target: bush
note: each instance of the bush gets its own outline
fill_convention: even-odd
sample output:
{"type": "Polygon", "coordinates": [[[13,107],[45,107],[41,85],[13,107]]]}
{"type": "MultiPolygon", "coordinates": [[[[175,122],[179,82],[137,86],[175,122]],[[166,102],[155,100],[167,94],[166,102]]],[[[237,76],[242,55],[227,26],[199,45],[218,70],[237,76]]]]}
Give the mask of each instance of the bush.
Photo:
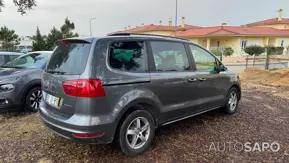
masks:
{"type": "Polygon", "coordinates": [[[216,50],[211,50],[212,53],[216,56],[221,56],[221,51],[218,49],[214,49],[216,50]]]}
{"type": "MultiPolygon", "coordinates": [[[[230,47],[228,47],[224,49],[223,55],[226,56],[231,56],[234,52],[234,50],[230,47]]],[[[219,56],[221,56],[222,52],[221,48],[217,48],[219,49],[211,50],[211,51],[214,55],[219,56]]]]}
{"type": "Polygon", "coordinates": [[[274,55],[282,55],[283,53],[284,47],[280,46],[277,47],[276,46],[273,52],[274,55]]]}
{"type": "Polygon", "coordinates": [[[267,47],[266,47],[269,51],[271,55],[282,55],[283,53],[284,47],[280,47],[279,45],[279,47],[269,46],[267,47]]]}
{"type": "Polygon", "coordinates": [[[265,48],[260,46],[252,45],[254,46],[249,46],[244,49],[244,51],[248,54],[252,56],[253,55],[259,56],[261,54],[265,52],[265,48]]]}
{"type": "Polygon", "coordinates": [[[224,56],[229,56],[233,55],[234,51],[231,47],[228,47],[224,49],[224,54],[223,52],[224,56]]]}

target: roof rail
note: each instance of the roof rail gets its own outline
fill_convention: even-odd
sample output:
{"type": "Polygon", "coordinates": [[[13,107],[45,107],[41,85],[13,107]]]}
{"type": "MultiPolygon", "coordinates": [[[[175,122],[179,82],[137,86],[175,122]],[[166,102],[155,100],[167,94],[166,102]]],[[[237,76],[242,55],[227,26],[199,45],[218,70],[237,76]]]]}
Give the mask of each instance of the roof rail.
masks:
{"type": "Polygon", "coordinates": [[[190,41],[187,39],[179,37],[167,36],[163,35],[149,34],[145,34],[131,33],[122,32],[120,33],[114,33],[106,35],[108,36],[133,36],[131,35],[140,36],[150,36],[163,37],[170,38],[179,39],[187,41],[190,41]]]}

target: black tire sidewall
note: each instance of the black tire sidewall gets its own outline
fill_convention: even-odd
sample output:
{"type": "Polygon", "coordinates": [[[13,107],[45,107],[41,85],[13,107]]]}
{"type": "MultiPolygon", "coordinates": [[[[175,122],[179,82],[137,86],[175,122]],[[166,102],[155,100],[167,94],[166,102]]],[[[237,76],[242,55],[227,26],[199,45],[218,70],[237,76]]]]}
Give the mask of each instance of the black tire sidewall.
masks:
{"type": "Polygon", "coordinates": [[[26,111],[29,112],[36,112],[39,110],[35,110],[32,106],[31,108],[30,102],[30,98],[33,92],[34,92],[38,90],[42,91],[41,90],[41,87],[33,87],[33,88],[29,90],[25,98],[25,106],[24,106],[26,111]]]}
{"type": "Polygon", "coordinates": [[[224,108],[225,113],[229,114],[233,114],[237,112],[239,103],[240,96],[239,98],[240,95],[237,89],[233,87],[233,88],[230,89],[227,95],[226,102],[224,108]],[[230,98],[230,94],[233,92],[235,92],[237,96],[237,103],[235,108],[232,112],[232,110],[230,110],[230,105],[228,103],[230,98]]]}
{"type": "Polygon", "coordinates": [[[135,156],[140,154],[143,153],[149,149],[154,138],[155,132],[155,123],[153,118],[151,114],[148,112],[144,110],[137,110],[128,115],[121,125],[118,132],[119,132],[118,135],[119,133],[117,140],[118,145],[125,154],[129,156],[135,156]],[[126,141],[126,132],[129,124],[136,118],[139,118],[137,117],[142,117],[148,120],[148,121],[150,125],[150,134],[148,139],[145,145],[142,147],[138,149],[134,149],[129,146],[126,141]]]}

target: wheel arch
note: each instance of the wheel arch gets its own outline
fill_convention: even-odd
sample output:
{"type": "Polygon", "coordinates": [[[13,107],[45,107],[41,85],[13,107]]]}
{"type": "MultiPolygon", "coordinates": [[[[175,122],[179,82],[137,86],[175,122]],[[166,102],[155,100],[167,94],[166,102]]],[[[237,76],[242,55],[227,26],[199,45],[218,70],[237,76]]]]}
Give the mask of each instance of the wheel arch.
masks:
{"type": "MultiPolygon", "coordinates": [[[[128,115],[133,112],[137,110],[145,110],[149,112],[152,115],[156,128],[158,123],[160,115],[160,108],[156,102],[150,99],[146,98],[138,98],[128,103],[122,110],[119,114],[117,119],[116,120],[117,124],[115,130],[116,131],[118,131],[123,122],[128,115]]],[[[114,133],[114,141],[116,137],[117,137],[118,133],[114,133]]]]}
{"type": "Polygon", "coordinates": [[[241,90],[241,88],[239,84],[235,83],[233,84],[232,84],[228,91],[228,93],[230,89],[235,88],[238,90],[239,96],[239,100],[240,100],[242,95],[241,90]]]}
{"type": "Polygon", "coordinates": [[[156,102],[150,99],[146,98],[138,98],[128,103],[122,110],[119,115],[117,120],[118,124],[128,115],[134,111],[137,110],[145,110],[149,112],[153,117],[156,124],[157,124],[160,116],[160,108],[156,102]]]}
{"type": "Polygon", "coordinates": [[[25,103],[25,99],[27,94],[32,88],[37,87],[41,87],[41,79],[36,79],[31,81],[25,85],[21,94],[21,101],[24,105],[25,103]]]}

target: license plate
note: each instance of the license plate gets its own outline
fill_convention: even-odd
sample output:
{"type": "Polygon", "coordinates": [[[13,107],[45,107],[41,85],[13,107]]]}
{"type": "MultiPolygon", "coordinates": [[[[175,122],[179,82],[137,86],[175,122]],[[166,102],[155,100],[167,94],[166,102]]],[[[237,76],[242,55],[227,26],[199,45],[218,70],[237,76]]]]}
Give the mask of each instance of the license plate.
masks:
{"type": "Polygon", "coordinates": [[[54,96],[46,93],[42,94],[44,95],[45,101],[47,103],[50,105],[58,107],[59,106],[60,98],[54,96]]]}

